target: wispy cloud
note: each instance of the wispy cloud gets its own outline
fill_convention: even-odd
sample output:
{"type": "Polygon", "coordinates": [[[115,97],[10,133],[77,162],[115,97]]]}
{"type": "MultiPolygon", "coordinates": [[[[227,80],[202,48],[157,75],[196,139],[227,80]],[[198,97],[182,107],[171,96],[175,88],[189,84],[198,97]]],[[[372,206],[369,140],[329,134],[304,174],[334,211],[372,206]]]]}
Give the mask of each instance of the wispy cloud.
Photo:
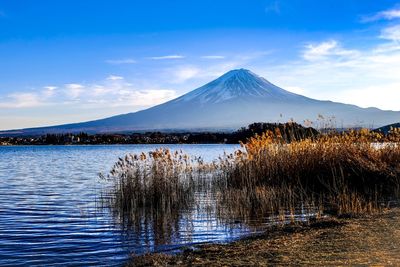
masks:
{"type": "Polygon", "coordinates": [[[113,78],[98,82],[98,83],[89,84],[85,85],[86,91],[81,97],[80,103],[86,108],[125,107],[130,107],[132,112],[133,111],[138,108],[153,106],[172,99],[177,96],[175,91],[166,89],[156,88],[139,88],[132,83],[126,81],[120,76],[113,76],[113,78]]]}
{"type": "Polygon", "coordinates": [[[56,89],[59,87],[53,86],[45,86],[43,91],[42,92],[43,95],[46,99],[51,97],[56,93],[56,89]]]}
{"type": "Polygon", "coordinates": [[[38,90],[27,92],[20,92],[2,96],[0,94],[0,114],[9,114],[6,116],[0,116],[0,120],[4,123],[0,125],[0,129],[13,129],[29,127],[85,121],[102,118],[114,115],[135,111],[162,103],[177,97],[176,90],[163,89],[156,86],[152,87],[138,87],[122,79],[112,80],[106,79],[92,83],[73,83],[65,85],[55,86],[46,86],[38,90]],[[43,112],[47,112],[45,116],[43,118],[43,112]],[[38,118],[37,114],[41,114],[38,118]]]}
{"type": "Polygon", "coordinates": [[[361,22],[367,23],[365,22],[371,22],[381,20],[391,20],[400,18],[400,8],[399,6],[395,6],[397,7],[388,10],[382,11],[372,15],[366,16],[362,16],[361,18],[361,22]]]}
{"type": "Polygon", "coordinates": [[[203,59],[209,59],[213,60],[220,59],[225,59],[225,56],[217,55],[208,55],[200,57],[203,59]]]}
{"type": "Polygon", "coordinates": [[[27,93],[23,92],[21,93],[17,93],[11,94],[6,97],[6,101],[4,101],[0,102],[0,108],[24,108],[37,107],[42,105],[42,102],[38,94],[32,93],[27,93]]]}
{"type": "Polygon", "coordinates": [[[107,77],[107,80],[111,80],[114,81],[119,80],[123,80],[124,78],[125,77],[115,75],[111,75],[107,77]]]}
{"type": "Polygon", "coordinates": [[[331,40],[316,44],[309,44],[305,46],[305,49],[303,53],[303,58],[309,61],[312,61],[324,59],[331,56],[342,57],[353,57],[359,55],[359,51],[355,50],[345,49],[342,47],[340,45],[336,40],[331,40]]]}
{"type": "Polygon", "coordinates": [[[124,112],[131,112],[141,108],[153,106],[167,101],[177,97],[176,90],[158,88],[155,86],[151,88],[139,88],[128,82],[120,76],[111,75],[102,81],[87,84],[75,83],[66,84],[61,86],[46,86],[39,90],[31,92],[22,92],[11,94],[4,96],[0,96],[0,109],[15,109],[28,108],[33,109],[46,106],[67,106],[71,109],[76,110],[102,110],[103,114],[107,114],[104,110],[125,108],[124,112]]]}
{"type": "Polygon", "coordinates": [[[331,40],[317,44],[309,45],[301,53],[301,59],[297,61],[293,61],[286,64],[275,66],[263,72],[268,73],[269,77],[273,77],[273,82],[282,87],[307,96],[319,99],[335,101],[354,104],[364,107],[376,107],[384,109],[400,110],[400,105],[398,99],[400,99],[400,77],[398,74],[400,71],[400,49],[395,51],[392,47],[392,40],[395,39],[392,35],[387,42],[379,44],[378,46],[363,50],[355,50],[347,48],[336,40],[331,40]]]}
{"type": "Polygon", "coordinates": [[[172,76],[174,77],[173,82],[176,83],[183,83],[190,79],[194,78],[201,73],[201,69],[195,66],[179,66],[172,69],[172,76]]]}
{"type": "Polygon", "coordinates": [[[183,59],[186,57],[182,55],[166,55],[164,56],[159,56],[149,57],[149,59],[156,60],[162,60],[177,59],[183,59]]]}
{"type": "Polygon", "coordinates": [[[84,86],[80,84],[74,83],[70,83],[72,84],[66,84],[65,87],[67,90],[67,95],[74,99],[78,98],[83,92],[84,86]]]}
{"type": "Polygon", "coordinates": [[[115,65],[128,64],[132,64],[137,63],[137,61],[133,59],[129,58],[125,58],[127,59],[114,59],[106,60],[105,62],[109,64],[115,65]]]}
{"type": "Polygon", "coordinates": [[[165,102],[174,98],[177,96],[174,90],[150,89],[144,90],[132,90],[120,91],[118,98],[111,102],[111,106],[120,106],[141,107],[147,107],[156,105],[165,102]]]}
{"type": "Polygon", "coordinates": [[[10,109],[14,108],[18,109],[23,108],[33,108],[52,105],[51,101],[49,101],[56,93],[58,87],[54,86],[45,86],[40,90],[36,91],[22,92],[18,92],[6,95],[7,96],[0,96],[0,108],[5,108],[10,109]]]}
{"type": "Polygon", "coordinates": [[[380,38],[381,38],[396,42],[400,42],[400,24],[392,26],[383,29],[381,33],[380,38]]]}

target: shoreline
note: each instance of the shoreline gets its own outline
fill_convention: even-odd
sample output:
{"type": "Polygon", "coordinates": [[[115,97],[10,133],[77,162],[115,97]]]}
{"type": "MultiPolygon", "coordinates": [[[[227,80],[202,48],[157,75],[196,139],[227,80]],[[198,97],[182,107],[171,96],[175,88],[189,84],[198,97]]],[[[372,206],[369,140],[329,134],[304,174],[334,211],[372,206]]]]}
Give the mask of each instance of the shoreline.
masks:
{"type": "Polygon", "coordinates": [[[152,253],[133,257],[125,266],[239,266],[304,265],[400,265],[400,208],[396,208],[374,215],[367,215],[354,218],[329,218],[306,224],[301,224],[274,226],[269,230],[260,234],[243,238],[228,244],[206,244],[195,246],[195,249],[189,249],[177,254],[152,253]]]}

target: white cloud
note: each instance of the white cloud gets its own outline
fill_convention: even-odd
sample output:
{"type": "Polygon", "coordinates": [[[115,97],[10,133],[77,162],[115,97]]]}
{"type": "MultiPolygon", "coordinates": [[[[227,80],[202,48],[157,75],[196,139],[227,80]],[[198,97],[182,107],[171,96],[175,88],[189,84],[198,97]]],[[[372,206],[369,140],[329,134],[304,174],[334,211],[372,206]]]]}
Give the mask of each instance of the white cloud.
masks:
{"type": "Polygon", "coordinates": [[[110,108],[121,110],[121,112],[131,112],[139,109],[156,105],[167,101],[177,97],[176,91],[162,88],[158,88],[154,85],[150,88],[134,86],[133,84],[126,81],[120,76],[111,75],[107,79],[94,83],[83,84],[77,83],[66,84],[60,87],[54,86],[46,86],[41,90],[34,92],[21,92],[0,97],[0,108],[12,109],[29,108],[33,110],[38,107],[47,106],[57,107],[66,106],[71,110],[75,109],[94,110],[109,110],[110,108]],[[126,107],[124,110],[118,109],[126,107]]]}
{"type": "Polygon", "coordinates": [[[115,107],[130,107],[130,111],[134,111],[138,108],[148,107],[153,106],[172,99],[177,96],[175,91],[166,89],[158,88],[157,89],[153,83],[154,88],[148,88],[141,86],[134,86],[136,82],[132,83],[125,80],[123,77],[119,76],[111,75],[106,80],[91,84],[84,84],[85,91],[80,95],[80,99],[78,105],[81,104],[84,109],[115,107]]]}
{"type": "Polygon", "coordinates": [[[172,71],[172,74],[174,78],[173,82],[177,83],[181,83],[185,82],[190,79],[194,78],[198,75],[199,75],[201,71],[198,67],[192,66],[180,66],[176,68],[175,67],[172,71]]]}
{"type": "Polygon", "coordinates": [[[354,104],[364,107],[380,107],[383,109],[400,110],[400,105],[399,101],[400,97],[400,82],[398,83],[390,83],[379,85],[368,86],[361,88],[360,87],[352,89],[347,90],[339,91],[336,99],[339,100],[349,99],[354,104]]]}
{"type": "Polygon", "coordinates": [[[72,98],[78,98],[83,92],[84,86],[80,84],[72,83],[70,84],[66,84],[65,87],[67,90],[67,95],[68,95],[72,98]]]}
{"type": "Polygon", "coordinates": [[[383,109],[400,110],[400,75],[400,50],[393,49],[393,43],[392,41],[379,44],[378,46],[363,50],[356,51],[344,48],[338,41],[330,41],[314,45],[306,54],[302,51],[302,60],[295,61],[282,65],[270,68],[263,73],[268,73],[267,78],[272,77],[274,83],[291,91],[305,95],[316,99],[329,100],[358,105],[362,107],[369,107],[373,106],[383,109]],[[296,92],[297,88],[303,89],[296,92]]]}
{"type": "Polygon", "coordinates": [[[44,88],[48,90],[53,91],[59,87],[55,86],[45,86],[44,88]]]}
{"type": "Polygon", "coordinates": [[[324,42],[316,45],[310,44],[306,46],[306,49],[303,56],[305,59],[309,59],[320,58],[320,57],[328,55],[333,49],[337,47],[337,42],[332,40],[333,41],[324,42]]]}
{"type": "Polygon", "coordinates": [[[203,56],[200,58],[205,59],[225,59],[225,57],[220,55],[206,55],[208,56],[203,56]]]}
{"type": "Polygon", "coordinates": [[[117,65],[126,64],[132,64],[137,63],[137,61],[133,59],[129,58],[125,58],[127,59],[116,59],[106,60],[105,62],[109,64],[117,65]]]}
{"type": "Polygon", "coordinates": [[[96,97],[108,94],[110,92],[110,88],[108,88],[102,85],[93,85],[91,89],[91,92],[94,97],[96,97]]]}
{"type": "Polygon", "coordinates": [[[381,17],[383,17],[383,18],[391,20],[391,19],[400,18],[400,9],[391,9],[393,10],[389,10],[381,12],[380,13],[381,17]]]}
{"type": "Polygon", "coordinates": [[[148,59],[157,60],[161,60],[176,59],[181,59],[185,58],[184,56],[180,55],[166,55],[164,56],[157,56],[151,57],[148,59]]]}
{"type": "Polygon", "coordinates": [[[371,16],[366,16],[362,17],[361,21],[364,22],[371,22],[381,20],[391,20],[395,19],[400,18],[400,9],[399,7],[395,7],[395,8],[379,12],[371,16]]]}
{"type": "Polygon", "coordinates": [[[55,93],[55,92],[58,87],[54,86],[45,86],[43,91],[42,92],[43,95],[46,99],[52,97],[55,93]]]}
{"type": "Polygon", "coordinates": [[[27,93],[23,92],[21,93],[17,93],[11,94],[7,96],[6,101],[2,102],[0,102],[0,108],[22,108],[37,107],[42,105],[39,95],[38,95],[34,93],[27,93]]]}
{"type": "Polygon", "coordinates": [[[177,96],[174,90],[150,89],[144,90],[131,90],[119,91],[119,97],[109,103],[113,106],[121,106],[142,107],[147,107],[156,105],[165,102],[174,98],[177,96]]]}
{"type": "Polygon", "coordinates": [[[396,25],[388,27],[383,29],[381,33],[380,38],[396,42],[399,42],[400,40],[400,24],[398,25],[396,25]]]}
{"type": "Polygon", "coordinates": [[[133,111],[138,108],[149,107],[165,102],[174,98],[177,96],[175,90],[159,89],[138,89],[131,84],[118,80],[111,84],[93,85],[87,86],[88,90],[81,100],[81,104],[84,104],[84,108],[104,107],[130,107],[132,112],[133,111]]]}
{"type": "Polygon", "coordinates": [[[355,50],[349,50],[342,48],[336,40],[331,40],[316,44],[309,44],[305,46],[305,49],[303,53],[303,58],[309,61],[314,61],[324,59],[331,56],[342,57],[353,57],[359,55],[359,51],[355,50]]]}
{"type": "Polygon", "coordinates": [[[391,42],[389,43],[381,44],[376,47],[372,50],[372,52],[377,54],[384,53],[394,52],[398,50],[400,50],[400,43],[396,42],[391,42]]]}
{"type": "Polygon", "coordinates": [[[122,80],[125,79],[121,76],[111,75],[107,77],[107,80],[111,80],[114,81],[118,80],[122,80]]]}
{"type": "Polygon", "coordinates": [[[30,108],[51,105],[50,99],[56,94],[56,89],[59,87],[53,86],[45,86],[42,90],[30,92],[19,92],[7,95],[4,97],[0,97],[0,108],[18,108],[16,109],[23,108],[30,108]]]}

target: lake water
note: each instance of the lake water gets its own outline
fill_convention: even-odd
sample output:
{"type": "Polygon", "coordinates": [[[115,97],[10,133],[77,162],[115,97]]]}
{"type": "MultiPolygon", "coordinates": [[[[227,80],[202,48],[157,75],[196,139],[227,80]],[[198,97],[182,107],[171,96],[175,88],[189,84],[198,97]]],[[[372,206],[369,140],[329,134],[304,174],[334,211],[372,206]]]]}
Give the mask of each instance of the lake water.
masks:
{"type": "Polygon", "coordinates": [[[169,234],[167,238],[157,238],[156,233],[146,225],[136,233],[128,234],[121,228],[110,213],[106,210],[98,208],[98,199],[106,182],[99,178],[98,172],[107,173],[118,159],[128,153],[136,153],[153,150],[159,147],[167,147],[173,150],[182,150],[192,156],[201,156],[209,162],[225,152],[230,153],[240,147],[236,145],[108,145],[106,146],[32,146],[0,147],[0,266],[78,266],[119,266],[125,262],[131,253],[139,254],[148,251],[169,251],[187,245],[204,242],[224,242],[257,231],[237,223],[220,224],[212,217],[196,212],[180,217],[174,226],[175,232],[169,234]]]}

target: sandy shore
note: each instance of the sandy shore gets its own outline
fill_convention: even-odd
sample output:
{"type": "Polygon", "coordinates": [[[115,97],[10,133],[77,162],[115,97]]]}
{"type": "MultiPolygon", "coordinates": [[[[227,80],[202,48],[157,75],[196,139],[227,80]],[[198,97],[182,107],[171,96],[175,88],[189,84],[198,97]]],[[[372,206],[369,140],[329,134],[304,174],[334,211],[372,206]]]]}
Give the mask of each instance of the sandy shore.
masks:
{"type": "Polygon", "coordinates": [[[259,236],[247,238],[228,244],[213,244],[198,246],[196,250],[189,250],[177,255],[152,254],[134,257],[128,266],[260,266],[283,265],[324,266],[329,265],[338,266],[349,265],[400,266],[400,209],[393,209],[382,214],[350,219],[328,220],[301,226],[293,226],[277,227],[259,236]]]}

